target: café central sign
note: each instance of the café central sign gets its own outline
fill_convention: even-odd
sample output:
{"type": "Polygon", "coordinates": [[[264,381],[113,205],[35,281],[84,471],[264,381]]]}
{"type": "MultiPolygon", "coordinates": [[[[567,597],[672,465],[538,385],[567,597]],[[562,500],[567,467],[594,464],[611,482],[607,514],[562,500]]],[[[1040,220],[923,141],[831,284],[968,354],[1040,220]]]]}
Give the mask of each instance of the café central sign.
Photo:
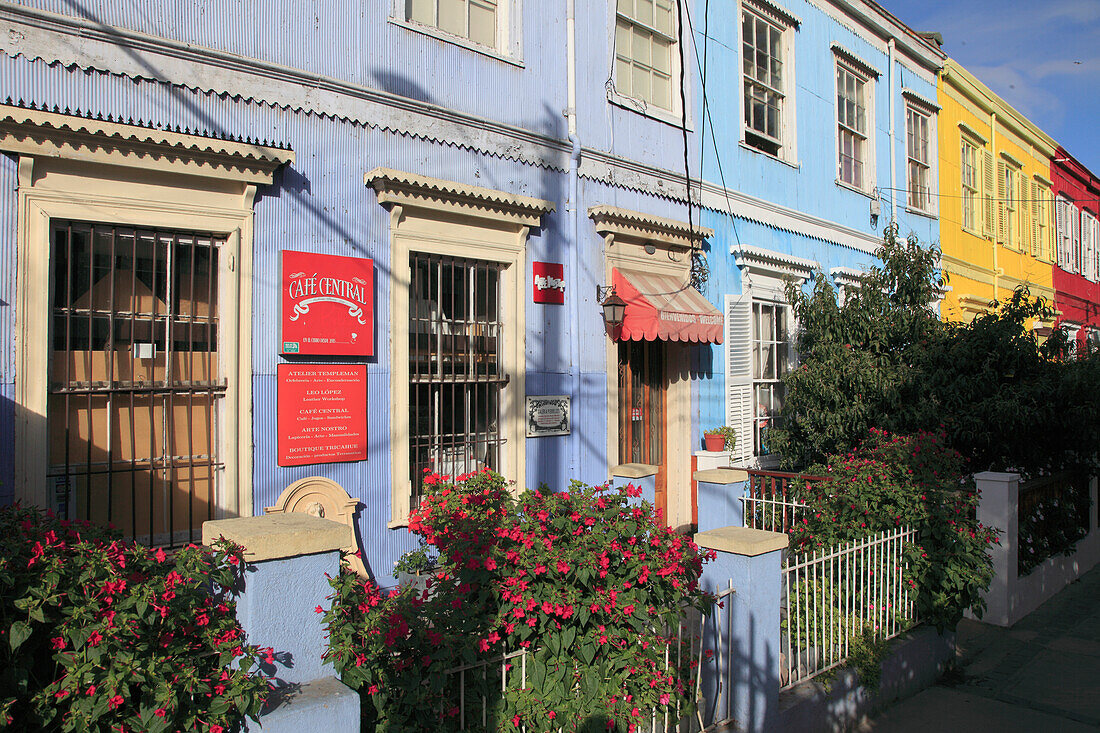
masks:
{"type": "Polygon", "coordinates": [[[289,355],[369,356],[373,354],[373,263],[371,259],[319,254],[284,250],[282,254],[282,275],[281,354],[289,355]]]}

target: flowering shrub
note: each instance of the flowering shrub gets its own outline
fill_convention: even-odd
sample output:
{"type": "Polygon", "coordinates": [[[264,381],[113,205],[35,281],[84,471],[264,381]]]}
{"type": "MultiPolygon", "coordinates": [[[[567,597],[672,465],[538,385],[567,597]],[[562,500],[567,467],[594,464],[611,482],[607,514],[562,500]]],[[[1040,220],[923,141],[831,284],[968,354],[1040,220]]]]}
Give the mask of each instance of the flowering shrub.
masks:
{"type": "Polygon", "coordinates": [[[954,628],[967,608],[980,615],[985,606],[980,594],[992,580],[992,563],[986,548],[997,540],[997,531],[976,521],[977,491],[963,483],[964,465],[961,455],[944,445],[944,435],[924,432],[903,436],[872,428],[868,438],[847,454],[830,456],[826,465],[810,468],[811,473],[828,476],[830,480],[815,484],[801,499],[809,505],[798,526],[791,529],[791,546],[796,552],[819,548],[905,525],[919,530],[918,542],[905,548],[906,581],[915,593],[917,617],[940,628],[954,628]]]}
{"type": "Polygon", "coordinates": [[[169,561],[164,552],[121,541],[111,533],[80,522],[63,521],[34,509],[0,507],[0,726],[19,730],[206,731],[213,733],[237,730],[243,715],[257,716],[269,686],[266,679],[250,671],[272,652],[247,645],[235,619],[232,589],[238,586],[243,566],[239,549],[223,544],[212,550],[191,546],[169,561]]]}
{"type": "Polygon", "coordinates": [[[692,541],[671,532],[650,504],[633,500],[641,493],[629,486],[623,493],[573,482],[568,492],[528,491],[515,499],[499,476],[485,470],[451,482],[429,475],[430,493],[410,518],[410,529],[439,553],[426,592],[400,587],[384,597],[377,586],[346,573],[333,580],[336,601],[326,616],[330,635],[330,656],[345,683],[364,694],[365,716],[381,730],[456,729],[464,712],[466,728],[546,730],[575,730],[580,723],[630,731],[656,708],[659,714],[690,710],[692,657],[678,649],[678,625],[685,608],[705,612],[712,602],[697,584],[706,555],[692,541]],[[464,667],[466,711],[460,710],[456,684],[464,667]]]}

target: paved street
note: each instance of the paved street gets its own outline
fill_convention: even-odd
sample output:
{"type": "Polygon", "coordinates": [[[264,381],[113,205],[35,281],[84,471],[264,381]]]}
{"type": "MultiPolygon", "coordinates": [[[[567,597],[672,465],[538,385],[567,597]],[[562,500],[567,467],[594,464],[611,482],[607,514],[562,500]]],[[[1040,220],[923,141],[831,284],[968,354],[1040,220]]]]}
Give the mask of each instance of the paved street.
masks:
{"type": "Polygon", "coordinates": [[[1008,630],[966,620],[960,625],[958,637],[960,672],[883,713],[860,728],[863,733],[962,731],[969,733],[1029,733],[1044,732],[1071,733],[1100,730],[1100,566],[1008,630]]]}

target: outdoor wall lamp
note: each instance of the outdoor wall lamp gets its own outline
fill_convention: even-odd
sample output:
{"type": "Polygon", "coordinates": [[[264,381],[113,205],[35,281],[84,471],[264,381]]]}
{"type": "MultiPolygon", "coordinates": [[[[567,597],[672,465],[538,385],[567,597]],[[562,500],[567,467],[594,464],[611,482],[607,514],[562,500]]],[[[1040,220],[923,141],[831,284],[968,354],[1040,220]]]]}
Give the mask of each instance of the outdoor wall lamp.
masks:
{"type": "Polygon", "coordinates": [[[616,294],[614,285],[608,286],[602,286],[596,285],[596,295],[597,301],[601,303],[604,319],[607,324],[614,327],[620,325],[624,319],[626,303],[616,294]]]}

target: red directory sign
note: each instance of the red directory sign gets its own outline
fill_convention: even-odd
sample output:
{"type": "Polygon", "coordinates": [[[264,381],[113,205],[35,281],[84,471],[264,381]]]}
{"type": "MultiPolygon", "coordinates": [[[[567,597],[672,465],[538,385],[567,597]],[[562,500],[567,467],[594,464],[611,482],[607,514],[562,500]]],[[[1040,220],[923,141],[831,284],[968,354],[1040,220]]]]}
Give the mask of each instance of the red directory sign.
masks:
{"type": "Polygon", "coordinates": [[[533,262],[533,303],[564,304],[565,286],[563,265],[559,263],[533,262]]]}
{"type": "Polygon", "coordinates": [[[373,261],[369,259],[284,250],[282,254],[281,339],[281,354],[352,356],[371,356],[373,351],[373,261]]]}
{"type": "Polygon", "coordinates": [[[366,365],[346,364],[278,364],[278,465],[285,466],[325,463],[358,461],[367,459],[367,410],[366,365]]]}

